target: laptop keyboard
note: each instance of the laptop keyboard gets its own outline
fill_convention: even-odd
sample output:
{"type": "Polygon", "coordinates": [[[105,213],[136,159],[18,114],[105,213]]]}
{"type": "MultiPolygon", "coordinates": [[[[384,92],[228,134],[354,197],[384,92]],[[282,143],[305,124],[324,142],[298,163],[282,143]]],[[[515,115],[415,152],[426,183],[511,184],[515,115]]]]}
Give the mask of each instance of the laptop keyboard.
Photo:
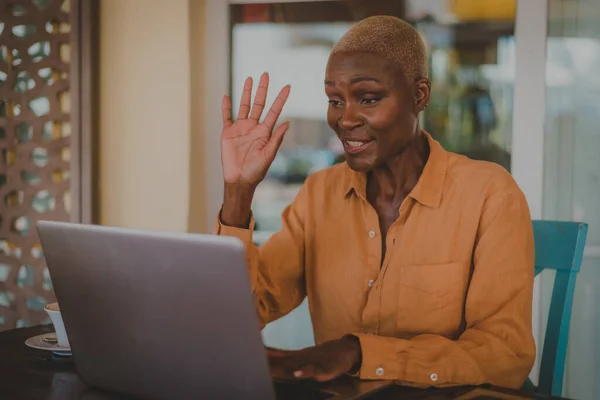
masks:
{"type": "Polygon", "coordinates": [[[274,384],[277,400],[323,400],[328,399],[334,396],[333,394],[311,388],[306,387],[302,384],[292,383],[275,382],[274,384]]]}

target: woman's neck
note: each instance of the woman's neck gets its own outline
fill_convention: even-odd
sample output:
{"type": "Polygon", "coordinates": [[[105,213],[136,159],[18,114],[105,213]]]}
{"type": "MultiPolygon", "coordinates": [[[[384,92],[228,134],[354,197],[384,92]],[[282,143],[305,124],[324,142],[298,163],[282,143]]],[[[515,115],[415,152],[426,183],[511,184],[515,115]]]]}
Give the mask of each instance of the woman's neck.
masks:
{"type": "Polygon", "coordinates": [[[421,134],[416,134],[411,144],[399,154],[386,162],[385,164],[369,172],[367,179],[367,189],[368,197],[374,199],[376,198],[388,202],[397,203],[398,206],[416,185],[421,175],[429,155],[429,146],[426,137],[421,134]]]}

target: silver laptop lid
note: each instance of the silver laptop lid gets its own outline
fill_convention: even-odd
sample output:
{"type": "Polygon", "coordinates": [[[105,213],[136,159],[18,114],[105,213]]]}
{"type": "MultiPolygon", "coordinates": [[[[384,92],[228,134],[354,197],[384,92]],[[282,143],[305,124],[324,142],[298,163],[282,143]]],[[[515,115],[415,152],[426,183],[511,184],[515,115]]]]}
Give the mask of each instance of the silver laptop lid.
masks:
{"type": "Polygon", "coordinates": [[[237,239],[208,235],[163,233],[97,226],[52,222],[38,222],[38,228],[45,256],[68,334],[77,370],[86,383],[105,389],[147,398],[167,399],[206,398],[249,399],[273,399],[274,395],[247,272],[243,245],[237,239]]]}

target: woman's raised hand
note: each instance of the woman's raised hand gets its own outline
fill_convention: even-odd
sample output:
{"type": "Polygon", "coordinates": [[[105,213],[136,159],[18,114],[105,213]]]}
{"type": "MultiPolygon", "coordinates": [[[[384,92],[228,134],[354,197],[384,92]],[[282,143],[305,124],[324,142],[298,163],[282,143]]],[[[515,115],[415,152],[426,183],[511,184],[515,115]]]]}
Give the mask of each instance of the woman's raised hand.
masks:
{"type": "Polygon", "coordinates": [[[229,96],[224,96],[222,105],[223,127],[221,138],[221,154],[224,180],[226,184],[238,184],[255,186],[263,180],[289,127],[289,122],[284,123],[275,129],[275,125],[290,92],[290,85],[283,87],[268,112],[263,122],[259,122],[265,106],[269,82],[269,75],[265,72],[261,77],[254,101],[251,106],[253,81],[250,77],[246,79],[237,118],[235,122],[231,119],[231,100],[229,96]]]}

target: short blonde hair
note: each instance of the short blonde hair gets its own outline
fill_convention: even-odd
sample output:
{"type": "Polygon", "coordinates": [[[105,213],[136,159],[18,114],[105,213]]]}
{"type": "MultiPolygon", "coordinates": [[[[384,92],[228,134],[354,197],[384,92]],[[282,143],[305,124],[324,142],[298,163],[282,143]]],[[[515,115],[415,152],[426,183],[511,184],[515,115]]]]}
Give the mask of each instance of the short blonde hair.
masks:
{"type": "Polygon", "coordinates": [[[374,54],[387,60],[397,67],[404,75],[408,82],[415,82],[420,79],[428,76],[428,64],[426,47],[419,33],[408,23],[396,17],[390,16],[374,16],[362,20],[345,33],[332,50],[330,57],[338,53],[347,53],[362,52],[374,54]]]}

